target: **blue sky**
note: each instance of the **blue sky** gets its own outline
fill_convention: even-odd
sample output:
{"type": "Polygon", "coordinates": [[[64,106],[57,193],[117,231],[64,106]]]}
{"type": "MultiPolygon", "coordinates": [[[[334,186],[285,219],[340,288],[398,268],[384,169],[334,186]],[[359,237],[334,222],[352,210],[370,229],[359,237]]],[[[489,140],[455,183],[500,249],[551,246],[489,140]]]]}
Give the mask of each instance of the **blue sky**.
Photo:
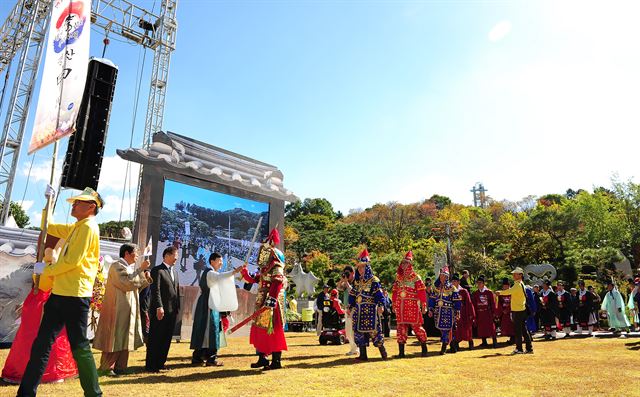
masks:
{"type": "MultiPolygon", "coordinates": [[[[285,174],[285,186],[301,197],[327,197],[342,212],[386,201],[414,202],[436,193],[449,196],[458,203],[471,204],[471,187],[480,180],[493,198],[516,200],[528,196],[610,184],[614,173],[623,179],[636,177],[640,98],[640,26],[635,19],[640,11],[639,2],[509,1],[247,1],[181,0],[178,7],[177,49],[173,54],[165,115],[165,128],[278,166],[285,174]]],[[[106,53],[120,68],[100,188],[109,203],[100,220],[128,218],[136,198],[122,194],[125,163],[115,157],[115,149],[129,147],[140,49],[113,39],[106,53]]],[[[30,215],[37,220],[51,148],[37,152],[25,200],[30,215]]],[[[134,140],[136,148],[141,144],[152,54],[148,52],[134,140]]],[[[92,53],[99,55],[102,50],[102,34],[92,30],[92,53]]],[[[14,190],[14,200],[21,200],[27,178],[24,170],[14,190]]],[[[0,2],[0,18],[7,14],[13,0],[0,2]]],[[[68,209],[61,204],[55,219],[65,219],[68,209]]],[[[30,163],[25,147],[21,162],[25,170],[30,163]]],[[[141,5],[151,6],[154,1],[140,1],[141,5]]],[[[24,140],[30,136],[30,123],[24,140]]]]}
{"type": "Polygon", "coordinates": [[[189,185],[176,182],[170,180],[166,180],[163,201],[163,207],[174,209],[176,203],[183,201],[186,203],[198,205],[202,207],[225,211],[237,208],[245,210],[249,212],[258,213],[268,212],[269,208],[269,204],[241,198],[221,193],[215,192],[189,185]]]}

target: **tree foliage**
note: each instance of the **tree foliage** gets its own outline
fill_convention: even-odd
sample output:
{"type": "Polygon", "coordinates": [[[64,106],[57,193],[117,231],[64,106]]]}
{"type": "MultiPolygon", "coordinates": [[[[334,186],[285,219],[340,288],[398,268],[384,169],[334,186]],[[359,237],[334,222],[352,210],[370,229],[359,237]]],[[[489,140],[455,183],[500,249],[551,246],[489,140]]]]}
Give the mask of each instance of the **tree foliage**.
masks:
{"type": "Polygon", "coordinates": [[[622,182],[614,180],[611,188],[596,188],[592,193],[581,189],[567,189],[566,194],[548,194],[540,197],[528,196],[516,202],[490,200],[487,208],[477,208],[453,203],[445,196],[435,195],[422,202],[407,204],[392,202],[374,205],[363,210],[351,210],[347,216],[338,216],[329,202],[324,199],[310,199],[288,205],[286,211],[285,242],[288,260],[298,261],[325,281],[336,280],[343,266],[355,263],[358,252],[366,246],[371,254],[372,267],[385,286],[389,287],[394,278],[397,267],[405,252],[411,249],[414,255],[414,268],[423,276],[433,274],[435,259],[445,254],[449,240],[455,271],[469,270],[474,278],[481,273],[489,278],[489,284],[494,286],[515,267],[538,263],[550,263],[556,267],[559,278],[573,285],[579,277],[598,279],[617,276],[614,264],[627,257],[635,270],[640,263],[640,186],[630,181],[622,182]]]}

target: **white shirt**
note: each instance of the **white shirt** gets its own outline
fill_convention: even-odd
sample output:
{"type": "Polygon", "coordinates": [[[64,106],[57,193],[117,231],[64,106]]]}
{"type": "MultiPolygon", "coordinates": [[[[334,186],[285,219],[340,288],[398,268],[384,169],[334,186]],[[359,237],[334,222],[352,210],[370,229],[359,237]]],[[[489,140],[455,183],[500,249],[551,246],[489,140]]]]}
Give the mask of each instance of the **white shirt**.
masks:
{"type": "Polygon", "coordinates": [[[170,274],[170,275],[172,282],[175,282],[174,278],[173,267],[172,265],[169,265],[163,262],[163,263],[167,268],[170,274]]]}

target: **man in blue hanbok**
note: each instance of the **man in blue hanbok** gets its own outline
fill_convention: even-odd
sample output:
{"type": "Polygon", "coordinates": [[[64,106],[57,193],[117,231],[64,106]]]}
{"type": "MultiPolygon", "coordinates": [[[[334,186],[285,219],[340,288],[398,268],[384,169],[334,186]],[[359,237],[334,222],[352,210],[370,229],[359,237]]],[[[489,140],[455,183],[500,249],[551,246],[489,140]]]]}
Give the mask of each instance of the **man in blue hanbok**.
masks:
{"type": "Polygon", "coordinates": [[[429,316],[434,317],[435,325],[441,332],[441,337],[442,345],[440,353],[442,356],[445,352],[448,344],[453,341],[453,331],[457,320],[460,314],[461,304],[461,299],[457,291],[449,281],[449,272],[447,266],[440,270],[439,278],[435,281],[433,289],[429,297],[429,316]]]}
{"type": "Polygon", "coordinates": [[[381,288],[379,279],[373,275],[373,272],[369,263],[369,255],[366,249],[360,254],[352,288],[349,294],[349,312],[353,317],[353,326],[355,342],[359,349],[359,355],[356,360],[363,361],[368,360],[367,353],[367,347],[370,341],[379,349],[383,359],[387,359],[387,353],[384,346],[384,338],[382,322],[382,317],[384,309],[384,296],[381,288]]]}

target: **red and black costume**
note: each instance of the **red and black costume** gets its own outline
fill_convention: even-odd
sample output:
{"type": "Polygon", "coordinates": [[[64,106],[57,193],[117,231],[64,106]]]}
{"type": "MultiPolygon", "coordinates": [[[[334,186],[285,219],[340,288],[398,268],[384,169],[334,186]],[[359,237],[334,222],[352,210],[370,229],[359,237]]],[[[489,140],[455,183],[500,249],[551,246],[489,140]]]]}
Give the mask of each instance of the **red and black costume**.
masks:
{"type": "Polygon", "coordinates": [[[543,290],[540,291],[540,304],[539,309],[541,322],[545,332],[545,339],[556,339],[556,335],[557,300],[557,296],[552,289],[549,280],[545,280],[543,284],[543,290]]]}
{"type": "Polygon", "coordinates": [[[488,338],[492,338],[494,347],[497,347],[496,330],[494,320],[496,312],[496,304],[494,295],[492,291],[484,286],[485,277],[481,275],[478,278],[477,282],[482,282],[482,286],[472,294],[472,302],[474,306],[476,316],[477,336],[483,340],[482,346],[487,346],[486,339],[488,338]]]}
{"type": "Polygon", "coordinates": [[[286,282],[286,278],[284,274],[285,259],[283,253],[275,247],[280,241],[279,234],[274,228],[260,248],[258,259],[258,273],[250,274],[245,266],[242,270],[242,276],[248,283],[258,283],[259,288],[255,304],[256,310],[264,310],[253,322],[250,332],[250,343],[254,346],[259,357],[258,361],[250,366],[254,368],[277,369],[281,368],[281,352],[288,349],[284,333],[284,289],[286,282]],[[271,365],[266,358],[267,355],[272,355],[271,365]]]}
{"type": "MultiPolygon", "coordinates": [[[[514,339],[515,335],[515,331],[514,324],[511,318],[511,295],[500,295],[498,298],[496,317],[498,319],[500,326],[501,336],[505,336],[509,337],[510,342],[514,339]]],[[[506,290],[511,287],[509,280],[506,278],[502,280],[503,289],[507,286],[506,290]]]]}
{"type": "Polygon", "coordinates": [[[562,289],[558,288],[556,292],[558,308],[558,317],[560,326],[558,330],[561,331],[565,328],[568,330],[567,333],[568,334],[571,328],[571,317],[573,310],[573,304],[572,300],[568,291],[564,290],[564,285],[561,281],[556,284],[563,287],[562,289]]]}
{"type": "Polygon", "coordinates": [[[422,356],[426,356],[427,352],[427,335],[423,327],[423,320],[422,313],[427,309],[427,301],[426,288],[420,276],[413,269],[412,264],[413,256],[410,250],[404,258],[398,267],[395,281],[392,288],[392,304],[393,310],[396,315],[397,325],[397,340],[399,347],[399,358],[405,357],[404,352],[404,347],[407,341],[408,333],[408,328],[411,327],[422,347],[422,356]]]}

